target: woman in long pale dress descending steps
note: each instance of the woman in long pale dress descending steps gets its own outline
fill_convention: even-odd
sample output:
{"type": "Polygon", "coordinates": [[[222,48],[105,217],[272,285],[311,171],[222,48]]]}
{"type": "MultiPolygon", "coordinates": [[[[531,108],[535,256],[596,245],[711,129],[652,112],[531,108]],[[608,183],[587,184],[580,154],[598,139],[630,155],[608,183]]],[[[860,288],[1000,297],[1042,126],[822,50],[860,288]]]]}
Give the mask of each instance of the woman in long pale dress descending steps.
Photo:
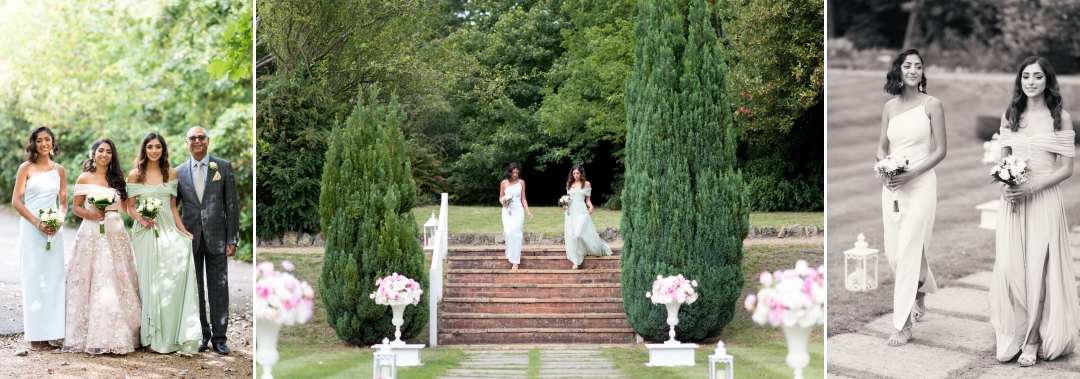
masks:
{"type": "Polygon", "coordinates": [[[890,177],[881,176],[883,186],[881,194],[884,230],[884,249],[890,265],[895,274],[892,326],[897,330],[891,334],[887,343],[891,346],[899,346],[907,343],[913,335],[912,325],[926,314],[925,295],[936,291],[937,285],[926,259],[926,251],[931,239],[936,209],[936,175],[934,169],[946,156],[946,133],[943,106],[939,100],[926,94],[926,80],[923,70],[923,59],[917,50],[912,49],[899,54],[887,75],[886,92],[897,97],[886,103],[882,116],[880,142],[876,157],[879,161],[888,156],[907,159],[909,167],[905,172],[890,177]],[[894,206],[894,191],[899,206],[894,206]]]}
{"type": "Polygon", "coordinates": [[[142,141],[135,167],[128,176],[128,214],[138,215],[136,209],[139,202],[151,197],[158,199],[165,208],[153,219],[139,217],[132,229],[132,242],[136,256],[139,290],[143,305],[140,336],[142,345],[157,353],[169,353],[178,351],[185,354],[197,354],[198,343],[202,337],[192,245],[192,235],[183,227],[176,203],[178,183],[176,170],[169,166],[167,146],[160,135],[151,132],[142,141]]]}
{"type": "Polygon", "coordinates": [[[997,342],[996,358],[1000,361],[1010,361],[1020,352],[1018,363],[1022,366],[1035,365],[1037,356],[1049,360],[1073,351],[1077,342],[1077,332],[1080,328],[1080,309],[1068,236],[1068,225],[1058,184],[1071,177],[1074,167],[1074,137],[1071,116],[1062,109],[1062,101],[1054,71],[1045,59],[1030,56],[1021,64],[1016,78],[1011,104],[1002,118],[1000,132],[1003,157],[1013,155],[1026,161],[1028,181],[1015,186],[1002,186],[1002,205],[999,209],[996,230],[996,258],[990,286],[990,321],[996,332],[997,342]]]}
{"type": "Polygon", "coordinates": [[[11,204],[22,217],[20,224],[20,258],[23,282],[22,290],[23,306],[24,337],[29,343],[32,350],[47,350],[65,335],[65,302],[64,249],[63,236],[59,229],[48,227],[39,217],[39,210],[56,208],[62,216],[67,214],[66,176],[63,167],[51,160],[60,152],[53,133],[48,127],[40,126],[32,131],[25,149],[25,161],[18,170],[11,204]],[[50,236],[52,240],[50,249],[46,249],[50,236]]]}
{"type": "Polygon", "coordinates": [[[67,266],[67,325],[63,351],[71,352],[127,354],[139,346],[141,309],[134,255],[127,230],[119,211],[128,197],[125,179],[114,144],[110,139],[100,139],[92,145],[90,158],[82,164],[82,173],[75,184],[74,213],[83,219],[75,240],[73,250],[67,266]],[[96,209],[86,199],[96,192],[105,192],[114,198],[114,203],[103,210],[96,209]],[[106,233],[100,233],[102,223],[106,233]]]}
{"type": "Polygon", "coordinates": [[[596,231],[591,216],[594,210],[591,201],[592,186],[586,179],[584,168],[580,165],[574,165],[568,176],[566,186],[567,194],[571,200],[570,204],[564,207],[565,212],[564,219],[564,240],[566,248],[567,257],[573,264],[572,269],[578,269],[586,255],[595,256],[608,256],[613,254],[606,242],[601,239],[596,231]]]}
{"type": "Polygon", "coordinates": [[[532,220],[533,216],[529,210],[525,194],[525,182],[520,179],[520,169],[516,163],[512,163],[507,167],[505,178],[500,185],[499,201],[502,208],[502,218],[504,239],[506,246],[505,256],[512,265],[512,269],[517,269],[520,262],[521,250],[523,239],[523,226],[525,213],[532,220]],[[508,204],[501,200],[506,196],[513,197],[508,204]]]}

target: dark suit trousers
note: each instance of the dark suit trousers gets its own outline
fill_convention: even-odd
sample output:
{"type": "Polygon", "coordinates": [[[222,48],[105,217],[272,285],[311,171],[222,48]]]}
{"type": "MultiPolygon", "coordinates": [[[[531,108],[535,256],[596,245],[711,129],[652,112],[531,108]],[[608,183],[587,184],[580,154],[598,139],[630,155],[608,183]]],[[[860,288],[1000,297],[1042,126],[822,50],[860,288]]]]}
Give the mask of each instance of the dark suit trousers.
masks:
{"type": "Polygon", "coordinates": [[[228,281],[227,277],[228,271],[228,258],[225,253],[211,254],[207,245],[207,239],[204,235],[199,246],[195,251],[194,256],[200,305],[200,319],[202,330],[203,340],[211,340],[213,344],[225,343],[227,338],[226,334],[227,330],[229,303],[228,281]]]}

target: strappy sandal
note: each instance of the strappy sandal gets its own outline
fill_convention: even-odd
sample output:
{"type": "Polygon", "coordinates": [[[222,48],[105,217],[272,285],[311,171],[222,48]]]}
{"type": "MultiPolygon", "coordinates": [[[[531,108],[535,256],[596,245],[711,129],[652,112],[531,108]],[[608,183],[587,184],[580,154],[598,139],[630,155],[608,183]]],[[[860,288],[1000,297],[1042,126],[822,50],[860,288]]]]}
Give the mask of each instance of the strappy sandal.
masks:
{"type": "Polygon", "coordinates": [[[1032,344],[1030,345],[1026,345],[1017,361],[1021,367],[1028,367],[1032,366],[1036,364],[1037,358],[1038,344],[1032,344]],[[1027,352],[1034,350],[1034,352],[1029,353],[1027,352]]]}
{"type": "Polygon", "coordinates": [[[906,345],[913,337],[913,330],[911,325],[910,325],[891,334],[887,342],[888,345],[895,347],[906,345]],[[906,335],[907,339],[902,342],[894,338],[894,337],[900,334],[906,335]],[[905,329],[909,332],[904,333],[905,329]]]}

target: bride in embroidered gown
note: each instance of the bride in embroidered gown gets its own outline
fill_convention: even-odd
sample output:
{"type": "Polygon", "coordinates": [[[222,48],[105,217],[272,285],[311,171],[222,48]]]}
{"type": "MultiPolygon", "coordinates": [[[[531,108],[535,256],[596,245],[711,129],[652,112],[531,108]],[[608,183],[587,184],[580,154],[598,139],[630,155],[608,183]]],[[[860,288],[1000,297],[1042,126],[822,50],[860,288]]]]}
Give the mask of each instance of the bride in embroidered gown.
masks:
{"type": "Polygon", "coordinates": [[[1011,154],[1027,162],[1028,181],[1017,186],[1002,186],[1003,200],[999,209],[996,231],[996,258],[990,286],[990,321],[996,332],[997,342],[996,359],[1008,362],[1021,352],[1018,362],[1021,366],[1035,365],[1037,356],[1049,360],[1074,351],[1080,328],[1080,309],[1068,236],[1068,226],[1058,184],[1071,176],[1074,166],[1074,134],[1070,115],[1061,109],[1062,101],[1053,69],[1045,59],[1031,56],[1022,63],[1016,79],[1013,100],[1003,117],[1000,132],[1003,158],[1011,154]]]}
{"type": "Polygon", "coordinates": [[[75,184],[74,213],[84,219],[79,229],[67,269],[66,335],[62,351],[72,352],[125,354],[132,352],[139,344],[139,336],[141,308],[134,256],[124,221],[118,212],[127,197],[125,180],[112,140],[100,139],[93,144],[90,157],[82,166],[83,172],[75,184]],[[100,191],[111,193],[115,202],[103,211],[94,208],[87,200],[87,196],[100,191]],[[100,224],[105,225],[105,234],[100,233],[100,224]]]}
{"type": "Polygon", "coordinates": [[[936,281],[927,263],[926,252],[930,242],[936,209],[936,175],[933,168],[943,160],[946,154],[946,138],[943,106],[940,101],[926,94],[926,79],[923,73],[923,60],[917,50],[912,49],[901,53],[893,63],[893,67],[887,75],[886,92],[898,96],[886,104],[882,117],[882,127],[877,157],[879,161],[887,156],[907,158],[910,167],[903,173],[890,177],[882,177],[883,187],[881,194],[884,230],[884,249],[890,265],[895,274],[892,326],[896,329],[887,342],[891,347],[906,344],[913,335],[912,325],[926,314],[924,295],[937,291],[936,281]],[[897,196],[899,212],[895,211],[893,200],[894,190],[897,196]]]}
{"type": "Polygon", "coordinates": [[[591,199],[591,184],[586,179],[584,169],[581,165],[574,165],[568,177],[566,188],[571,200],[569,206],[565,206],[566,213],[564,217],[564,240],[566,247],[567,258],[573,263],[572,269],[578,269],[586,255],[595,256],[608,256],[613,254],[607,243],[599,237],[591,217],[593,210],[591,199]]]}

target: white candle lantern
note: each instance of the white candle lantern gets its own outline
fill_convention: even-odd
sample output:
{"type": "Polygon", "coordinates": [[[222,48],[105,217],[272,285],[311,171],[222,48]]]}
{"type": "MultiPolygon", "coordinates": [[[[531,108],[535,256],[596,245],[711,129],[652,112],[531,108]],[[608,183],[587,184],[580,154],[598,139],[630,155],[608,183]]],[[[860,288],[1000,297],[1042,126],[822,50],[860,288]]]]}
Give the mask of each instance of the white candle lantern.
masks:
{"type": "Polygon", "coordinates": [[[878,280],[878,249],[869,249],[864,236],[861,232],[857,237],[858,241],[854,244],[855,248],[844,251],[845,261],[845,286],[848,291],[867,291],[876,289],[878,280]],[[870,267],[868,266],[872,266],[873,273],[869,273],[870,267]]]}
{"type": "Polygon", "coordinates": [[[708,355],[710,367],[710,379],[733,379],[733,356],[727,354],[722,341],[719,341],[714,355],[708,355]],[[723,368],[719,372],[716,368],[717,363],[723,363],[723,368]]]}
{"type": "Polygon", "coordinates": [[[431,216],[428,221],[424,225],[424,250],[430,250],[434,249],[434,243],[439,222],[435,215],[435,212],[433,211],[431,216]]]}
{"type": "Polygon", "coordinates": [[[388,338],[384,338],[382,346],[373,354],[374,358],[373,379],[396,379],[396,354],[391,351],[388,338]]]}

